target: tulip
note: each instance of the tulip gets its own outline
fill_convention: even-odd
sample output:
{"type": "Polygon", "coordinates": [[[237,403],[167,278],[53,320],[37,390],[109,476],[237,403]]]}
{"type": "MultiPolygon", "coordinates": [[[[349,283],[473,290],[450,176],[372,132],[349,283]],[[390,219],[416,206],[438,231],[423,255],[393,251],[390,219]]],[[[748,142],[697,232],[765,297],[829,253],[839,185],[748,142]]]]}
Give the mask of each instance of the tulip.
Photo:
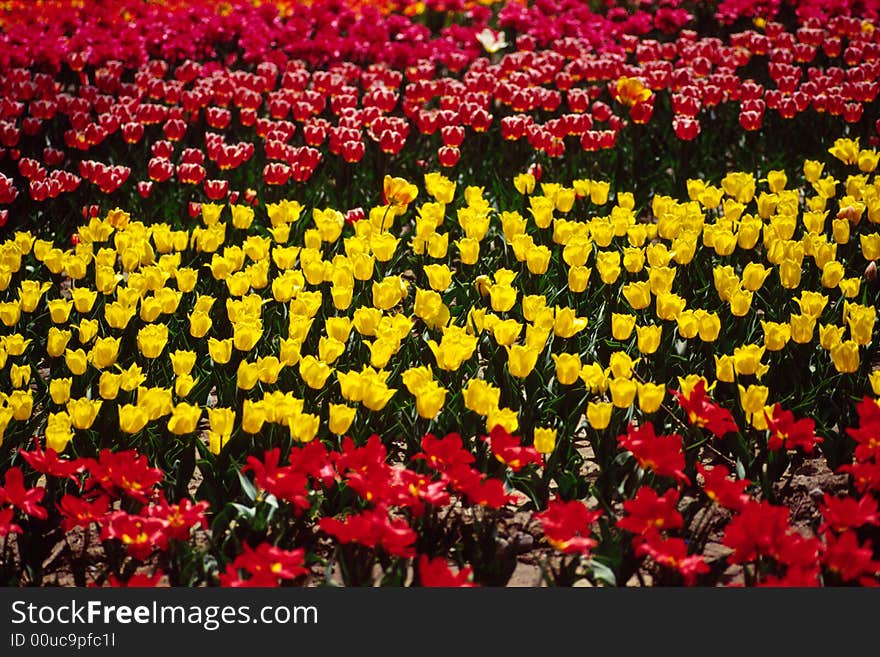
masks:
{"type": "Polygon", "coordinates": [[[760,379],[763,374],[767,371],[768,367],[760,362],[766,348],[755,345],[746,345],[734,349],[733,359],[736,372],[741,375],[756,375],[760,379]]]}
{"type": "Polygon", "coordinates": [[[71,373],[77,376],[84,374],[87,368],[87,359],[85,351],[82,349],[73,350],[67,349],[65,352],[65,361],[67,366],[71,373]]]}
{"type": "Polygon", "coordinates": [[[59,454],[63,452],[69,442],[73,437],[73,433],[71,429],[71,420],[69,416],[65,411],[58,413],[50,413],[48,417],[47,424],[45,431],[46,447],[54,450],[59,454]]]}
{"type": "Polygon", "coordinates": [[[764,345],[767,351],[778,351],[784,348],[791,336],[791,325],[788,323],[780,323],[761,320],[761,323],[764,334],[764,345]]]}
{"type": "Polygon", "coordinates": [[[650,325],[652,326],[636,327],[637,337],[637,345],[640,353],[645,354],[651,354],[655,353],[660,343],[662,332],[662,326],[658,325],[650,325]]]}
{"type": "Polygon", "coordinates": [[[294,440],[301,443],[305,443],[309,442],[315,438],[318,432],[320,425],[320,419],[318,415],[307,413],[299,413],[289,417],[287,423],[290,430],[291,436],[294,440]]]}
{"type": "Polygon", "coordinates": [[[722,356],[715,355],[716,379],[719,381],[730,383],[734,382],[735,378],[735,360],[733,356],[726,355],[722,356]]]}
{"type": "Polygon", "coordinates": [[[49,382],[49,393],[51,398],[54,403],[60,405],[66,403],[70,397],[70,393],[72,382],[72,378],[52,378],[49,382]]]}
{"type": "Polygon", "coordinates": [[[78,313],[85,314],[90,312],[97,297],[97,291],[86,288],[74,288],[71,292],[74,306],[78,313]]]}
{"type": "Polygon", "coordinates": [[[66,405],[67,412],[70,418],[72,426],[77,429],[85,430],[90,428],[94,422],[101,407],[103,401],[99,400],[94,401],[86,398],[79,398],[81,399],[69,400],[66,405]]]}
{"type": "Polygon", "coordinates": [[[133,434],[138,432],[145,427],[149,419],[148,411],[138,405],[126,404],[120,406],[118,411],[119,415],[119,429],[124,433],[133,434]]]}
{"type": "Polygon", "coordinates": [[[163,324],[150,324],[140,329],[137,336],[137,345],[140,352],[144,357],[151,359],[155,359],[161,354],[164,349],[168,339],[168,327],[163,324]]]}
{"type": "Polygon", "coordinates": [[[554,335],[564,338],[568,338],[572,337],[587,327],[587,319],[582,317],[577,317],[575,310],[568,307],[556,307],[553,328],[554,335]]]}
{"type": "Polygon", "coordinates": [[[529,375],[535,367],[540,352],[538,349],[522,345],[514,345],[506,348],[508,355],[508,369],[511,375],[519,378],[523,378],[529,375]]]}
{"type": "Polygon", "coordinates": [[[831,347],[830,352],[832,361],[837,371],[841,373],[853,373],[857,371],[859,366],[859,346],[854,340],[847,340],[831,347]]]}
{"type": "Polygon", "coordinates": [[[121,376],[108,371],[103,371],[99,379],[99,394],[103,400],[114,400],[118,395],[120,384],[121,376]]]}
{"type": "Polygon", "coordinates": [[[176,435],[185,435],[194,432],[201,416],[202,410],[198,405],[191,405],[185,402],[179,402],[173,409],[170,417],[167,423],[167,427],[170,432],[176,435]]]}
{"type": "Polygon", "coordinates": [[[665,386],[661,384],[647,383],[638,382],[637,386],[638,402],[640,410],[645,413],[652,413],[657,411],[660,407],[664,398],[666,390],[665,386]]]}
{"type": "Polygon", "coordinates": [[[578,354],[550,354],[556,366],[556,376],[561,385],[570,385],[578,380],[581,369],[581,362],[578,354]]]}
{"type": "Polygon", "coordinates": [[[331,403],[329,406],[329,431],[338,435],[344,435],[348,430],[354,420],[357,408],[351,407],[341,404],[335,404],[331,403]]]}
{"type": "Polygon", "coordinates": [[[555,448],[557,436],[557,430],[552,428],[546,428],[536,427],[534,431],[534,436],[533,440],[535,450],[540,454],[551,454],[555,448]]]}
{"type": "Polygon", "coordinates": [[[799,315],[791,314],[790,318],[791,334],[791,338],[795,343],[802,344],[807,344],[812,341],[816,322],[816,317],[808,315],[799,315]]]}
{"type": "Polygon", "coordinates": [[[263,402],[257,402],[247,399],[243,401],[242,412],[242,430],[249,434],[256,434],[260,432],[267,418],[267,414],[263,402]]]}
{"type": "Polygon", "coordinates": [[[610,402],[588,402],[586,413],[589,424],[594,430],[605,430],[609,425],[614,405],[610,402]]]}
{"type": "Polygon", "coordinates": [[[299,369],[300,375],[305,383],[311,388],[317,390],[322,389],[326,381],[332,370],[327,364],[320,361],[314,356],[308,354],[299,361],[299,369]]]}
{"type": "Polygon", "coordinates": [[[171,413],[173,408],[171,390],[167,388],[153,388],[139,387],[137,397],[137,405],[143,408],[147,411],[150,421],[157,420],[171,413]]]}

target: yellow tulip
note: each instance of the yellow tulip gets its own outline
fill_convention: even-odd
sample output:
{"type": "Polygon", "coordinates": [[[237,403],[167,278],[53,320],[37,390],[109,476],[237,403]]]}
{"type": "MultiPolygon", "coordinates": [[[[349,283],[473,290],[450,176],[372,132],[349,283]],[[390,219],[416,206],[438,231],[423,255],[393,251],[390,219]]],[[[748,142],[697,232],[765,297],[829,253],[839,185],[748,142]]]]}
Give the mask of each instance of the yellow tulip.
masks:
{"type": "Polygon", "coordinates": [[[55,404],[61,405],[67,402],[70,398],[70,394],[72,382],[72,378],[52,378],[49,382],[49,393],[52,400],[55,404]]]}
{"type": "Polygon", "coordinates": [[[570,385],[578,380],[581,368],[581,361],[578,354],[550,354],[556,366],[556,376],[561,385],[570,385]]]}
{"type": "Polygon", "coordinates": [[[716,380],[729,383],[735,382],[735,360],[733,356],[727,355],[720,356],[714,355],[716,370],[716,380]]]}
{"type": "Polygon", "coordinates": [[[88,355],[88,359],[96,369],[104,369],[112,365],[116,362],[118,355],[120,343],[120,338],[102,338],[97,340],[88,355]]]}
{"type": "Polygon", "coordinates": [[[743,317],[749,312],[753,298],[753,292],[742,288],[738,288],[731,293],[730,300],[730,309],[732,314],[737,317],[743,317]]]}
{"type": "Polygon", "coordinates": [[[751,344],[735,348],[733,356],[735,369],[738,374],[743,375],[757,375],[759,380],[768,367],[760,362],[766,348],[751,344]]]}
{"type": "Polygon", "coordinates": [[[151,388],[139,387],[137,397],[137,405],[145,410],[150,421],[157,420],[171,413],[173,408],[171,390],[166,388],[151,388]]]}
{"type": "Polygon", "coordinates": [[[683,298],[676,294],[666,293],[657,297],[657,303],[656,314],[659,319],[670,321],[675,320],[678,314],[685,308],[686,302],[683,298]]]}
{"type": "Polygon", "coordinates": [[[514,345],[506,348],[508,355],[508,369],[511,375],[519,378],[523,378],[527,376],[533,371],[540,353],[538,349],[522,345],[514,345]]]}
{"type": "Polygon", "coordinates": [[[238,389],[245,390],[252,390],[259,380],[259,366],[255,363],[250,363],[246,361],[241,361],[237,369],[236,378],[236,384],[238,389]]]}
{"type": "Polygon", "coordinates": [[[869,382],[871,386],[874,395],[880,396],[880,370],[874,370],[869,376],[869,382]]]}
{"type": "Polygon", "coordinates": [[[50,327],[47,335],[46,348],[48,355],[54,358],[60,357],[65,351],[71,337],[71,331],[58,329],[57,327],[50,327]]]}
{"type": "Polygon", "coordinates": [[[788,323],[780,323],[761,320],[761,323],[764,334],[764,345],[767,351],[778,351],[784,348],[791,337],[791,325],[788,323]]]}
{"type": "Polygon", "coordinates": [[[99,394],[103,400],[114,400],[118,395],[120,384],[121,376],[108,371],[103,371],[99,379],[99,394]]]}
{"type": "Polygon", "coordinates": [[[173,409],[170,417],[167,423],[167,427],[170,432],[176,435],[185,435],[194,432],[202,413],[202,409],[198,406],[189,404],[185,402],[179,402],[173,409]]]}
{"type": "Polygon", "coordinates": [[[588,402],[586,413],[589,424],[594,430],[605,430],[609,425],[614,405],[610,402],[588,402]]]}
{"type": "Polygon", "coordinates": [[[790,318],[791,334],[791,338],[795,343],[802,344],[807,344],[812,341],[816,323],[816,317],[808,315],[799,315],[791,314],[790,318]]]}
{"type": "Polygon", "coordinates": [[[841,373],[852,373],[857,371],[859,366],[859,347],[857,343],[851,340],[847,340],[831,347],[830,352],[832,361],[837,371],[841,373]]]}
{"type": "Polygon", "coordinates": [[[514,176],[513,181],[515,189],[521,194],[524,195],[532,194],[535,188],[536,180],[534,176],[530,173],[524,173],[514,176]]]}
{"type": "Polygon", "coordinates": [[[609,385],[612,398],[612,402],[615,407],[622,408],[627,408],[632,405],[637,391],[637,383],[631,379],[619,378],[614,378],[609,385]]]}
{"type": "Polygon", "coordinates": [[[586,328],[588,322],[586,318],[582,317],[577,317],[574,309],[567,307],[556,307],[554,317],[553,331],[556,336],[564,338],[570,338],[586,328]]]}
{"type": "Polygon", "coordinates": [[[82,349],[72,350],[68,348],[65,352],[65,361],[67,366],[71,373],[77,376],[84,374],[87,368],[87,359],[85,351],[82,349]]]}
{"type": "Polygon", "coordinates": [[[555,448],[557,436],[557,429],[536,427],[534,431],[534,448],[541,454],[551,454],[555,448]]]}
{"type": "Polygon", "coordinates": [[[308,354],[299,361],[299,372],[303,380],[310,388],[318,390],[323,388],[326,381],[332,370],[327,364],[320,361],[314,356],[308,354]]]}
{"type": "Polygon", "coordinates": [[[548,270],[551,254],[550,250],[545,245],[538,245],[527,250],[526,255],[526,262],[528,270],[535,275],[542,275],[548,270]]]}
{"type": "Polygon", "coordinates": [[[666,394],[666,388],[663,384],[658,384],[647,382],[645,383],[637,382],[638,404],[641,411],[645,413],[651,413],[656,412],[660,407],[666,394]]]}
{"type": "Polygon", "coordinates": [[[832,325],[819,324],[819,330],[820,344],[825,351],[830,351],[832,347],[842,342],[845,329],[846,328],[832,325]]]}
{"type": "Polygon", "coordinates": [[[168,327],[163,324],[150,324],[140,329],[137,336],[137,345],[140,352],[144,357],[151,359],[155,359],[161,354],[164,349],[168,339],[168,327]]]}
{"type": "Polygon", "coordinates": [[[692,339],[698,335],[700,327],[700,323],[694,310],[683,310],[676,318],[678,332],[684,339],[692,339]]]}
{"type": "Polygon", "coordinates": [[[662,333],[662,326],[658,325],[644,326],[636,327],[637,337],[637,345],[640,353],[645,354],[651,354],[655,353],[659,346],[662,333]]]}
{"type": "Polygon", "coordinates": [[[73,305],[72,301],[64,299],[54,299],[48,301],[47,304],[52,322],[57,323],[63,323],[67,322],[73,305]]]}
{"type": "Polygon", "coordinates": [[[472,411],[484,416],[488,415],[491,410],[498,407],[500,400],[500,389],[485,380],[474,378],[469,380],[462,392],[465,407],[472,411]]]}
{"type": "Polygon", "coordinates": [[[50,413],[48,417],[45,433],[46,441],[46,447],[53,449],[59,454],[63,452],[69,442],[73,437],[73,433],[71,429],[71,420],[69,415],[64,411],[59,413],[50,413]]]}
{"type": "Polygon", "coordinates": [[[74,399],[67,401],[66,407],[72,426],[77,429],[85,430],[90,428],[94,422],[100,409],[102,404],[102,400],[92,400],[85,398],[74,399]]]}
{"type": "Polygon", "coordinates": [[[745,289],[749,291],[754,292],[760,289],[769,274],[771,270],[758,263],[750,262],[744,267],[742,278],[742,284],[745,289]]]}
{"type": "Polygon", "coordinates": [[[456,372],[464,361],[470,359],[477,347],[477,338],[467,332],[464,328],[451,325],[443,328],[443,335],[439,344],[432,340],[428,340],[428,345],[435,357],[437,365],[440,369],[456,372]]]}
{"type": "Polygon", "coordinates": [[[755,385],[750,385],[746,388],[742,384],[738,385],[740,403],[744,412],[750,415],[762,413],[770,390],[765,386],[755,385]]]}
{"type": "Polygon", "coordinates": [[[609,359],[609,370],[615,378],[624,378],[628,379],[632,377],[633,368],[636,362],[625,351],[617,351],[612,353],[609,359]]]}
{"type": "Polygon", "coordinates": [[[636,320],[636,316],[626,313],[612,313],[611,319],[612,325],[612,335],[614,339],[621,341],[627,340],[631,336],[636,320]]]}
{"type": "Polygon", "coordinates": [[[344,435],[350,427],[355,417],[357,408],[341,404],[335,404],[331,403],[329,406],[329,431],[338,435],[344,435]]]}
{"type": "Polygon", "coordinates": [[[142,407],[131,404],[124,404],[119,407],[119,430],[125,433],[136,433],[145,427],[150,420],[149,413],[142,407]]]}
{"type": "Polygon", "coordinates": [[[499,426],[509,433],[516,432],[519,426],[518,419],[518,415],[515,410],[508,408],[493,408],[486,418],[485,426],[487,433],[492,431],[497,426],[499,426]]]}
{"type": "Polygon", "coordinates": [[[75,288],[71,290],[73,303],[77,312],[84,314],[90,312],[97,297],[97,291],[87,288],[75,288]]]}

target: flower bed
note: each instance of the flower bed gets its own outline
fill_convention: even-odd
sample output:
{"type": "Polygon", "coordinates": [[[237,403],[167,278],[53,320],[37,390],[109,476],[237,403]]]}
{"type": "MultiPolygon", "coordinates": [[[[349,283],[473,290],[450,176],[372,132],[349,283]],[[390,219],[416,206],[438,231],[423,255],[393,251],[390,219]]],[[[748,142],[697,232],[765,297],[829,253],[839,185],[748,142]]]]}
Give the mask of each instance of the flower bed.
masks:
{"type": "Polygon", "coordinates": [[[0,145],[0,361],[0,576],[7,585],[506,585],[519,565],[550,585],[868,585],[877,584],[879,375],[876,366],[880,194],[875,183],[880,55],[871,3],[669,3],[593,7],[584,3],[309,3],[102,3],[88,12],[71,2],[11,3],[0,15],[0,145]]]}

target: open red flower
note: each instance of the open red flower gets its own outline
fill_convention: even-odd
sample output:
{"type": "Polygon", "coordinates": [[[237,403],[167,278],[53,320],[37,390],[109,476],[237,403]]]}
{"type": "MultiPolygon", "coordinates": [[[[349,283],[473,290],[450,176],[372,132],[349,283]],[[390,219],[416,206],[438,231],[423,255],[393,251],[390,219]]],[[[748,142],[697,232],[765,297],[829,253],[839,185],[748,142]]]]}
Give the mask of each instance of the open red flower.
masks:
{"type": "Polygon", "coordinates": [[[823,438],[815,436],[815,422],[810,418],[803,418],[796,421],[793,413],[784,409],[778,403],[773,406],[772,416],[765,413],[770,436],[768,443],[768,449],[774,451],[781,448],[788,449],[800,448],[807,454],[812,454],[816,444],[823,442],[823,438]]]}
{"type": "Polygon", "coordinates": [[[636,555],[641,556],[649,556],[659,565],[676,570],[682,575],[685,585],[690,586],[694,585],[699,575],[707,573],[711,570],[701,555],[688,555],[686,542],[680,538],[663,538],[657,530],[648,531],[643,541],[636,547],[636,555]]]}
{"type": "Polygon", "coordinates": [[[675,434],[657,436],[651,422],[638,426],[630,424],[627,433],[619,436],[617,440],[620,447],[631,452],[641,468],[651,470],[660,476],[672,477],[688,485],[691,481],[684,473],[685,462],[682,436],[675,434]]]}
{"type": "Polygon", "coordinates": [[[741,512],[728,523],[721,543],[732,549],[733,553],[728,558],[729,563],[739,564],[753,561],[763,554],[776,558],[779,554],[780,546],[791,529],[789,523],[789,511],[787,507],[773,505],[766,501],[758,502],[751,499],[743,508],[741,512]]]}
{"type": "Polygon", "coordinates": [[[337,470],[341,473],[347,470],[359,471],[364,472],[368,467],[384,464],[387,457],[387,451],[378,434],[372,434],[363,447],[357,447],[352,439],[346,435],[343,443],[341,452],[332,452],[331,457],[335,463],[337,470]]]}
{"type": "Polygon", "coordinates": [[[710,469],[705,467],[701,463],[697,463],[697,471],[703,478],[703,490],[710,499],[721,507],[736,511],[740,511],[750,498],[743,490],[751,483],[748,479],[734,480],[728,479],[729,471],[725,465],[717,465],[710,469]]]}
{"type": "Polygon", "coordinates": [[[69,478],[76,482],[76,474],[82,471],[85,465],[78,459],[70,460],[60,459],[58,454],[54,449],[50,448],[43,450],[38,440],[34,440],[35,446],[33,451],[19,450],[21,455],[30,466],[36,471],[46,475],[61,478],[69,478]]]}
{"type": "Polygon", "coordinates": [[[872,491],[880,491],[880,464],[873,461],[867,461],[863,462],[843,465],[837,471],[849,473],[852,476],[854,485],[859,492],[872,491]]]}
{"type": "Polygon", "coordinates": [[[535,518],[540,522],[548,542],[555,548],[563,553],[587,555],[597,543],[591,536],[591,526],[602,514],[601,510],[590,511],[584,503],[575,500],[567,501],[557,498],[550,501],[545,511],[535,514],[535,518]]]}
{"type": "Polygon", "coordinates": [[[683,527],[683,518],[676,508],[680,496],[676,489],[669,489],[660,497],[652,487],[642,486],[637,492],[635,498],[623,502],[624,509],[627,515],[616,522],[617,526],[636,535],[644,535],[651,531],[677,529],[683,527]]]}
{"type": "Polygon", "coordinates": [[[92,522],[101,521],[107,513],[110,501],[106,495],[98,495],[95,500],[91,501],[69,494],[65,494],[56,506],[63,518],[63,527],[66,532],[75,527],[88,527],[92,522]]]}
{"type": "Polygon", "coordinates": [[[832,534],[828,534],[826,538],[826,547],[822,561],[829,570],[838,574],[843,581],[853,581],[864,575],[875,579],[880,573],[880,562],[873,560],[873,550],[869,540],[860,545],[855,531],[849,529],[836,537],[832,534]]]}
{"type": "Polygon", "coordinates": [[[39,504],[45,493],[45,488],[41,487],[26,488],[24,484],[24,478],[20,468],[12,467],[5,473],[5,486],[0,486],[0,504],[8,503],[32,517],[40,519],[46,519],[48,515],[47,510],[39,504]]]}
{"type": "Polygon", "coordinates": [[[498,461],[511,468],[515,472],[530,464],[544,465],[543,456],[532,446],[523,447],[521,438],[510,434],[500,425],[495,425],[487,438],[485,435],[482,439],[489,444],[491,450],[498,461]]]}
{"type": "Polygon", "coordinates": [[[824,520],[823,524],[818,528],[819,533],[823,533],[829,529],[836,533],[840,533],[848,529],[855,529],[866,524],[875,525],[880,524],[880,516],[876,499],[870,494],[865,494],[858,500],[852,497],[835,497],[829,494],[825,493],[820,509],[824,520]]]}
{"type": "Polygon", "coordinates": [[[414,556],[415,552],[413,546],[418,534],[401,518],[391,518],[386,508],[377,508],[364,511],[358,514],[349,516],[343,521],[333,518],[322,518],[319,522],[319,528],[344,544],[355,543],[374,548],[380,547],[390,554],[406,558],[414,556]]]}
{"type": "Polygon", "coordinates": [[[453,469],[447,474],[451,487],[456,491],[465,495],[469,502],[476,505],[497,509],[517,500],[517,496],[507,493],[503,482],[499,479],[488,477],[469,467],[461,465],[453,469]]]}
{"type": "Polygon", "coordinates": [[[219,577],[221,585],[227,587],[276,587],[284,580],[292,580],[308,573],[308,569],[304,567],[305,549],[285,550],[267,543],[261,543],[255,550],[245,543],[242,551],[219,577]],[[240,571],[244,571],[250,576],[246,579],[242,577],[240,571]]]}
{"type": "Polygon", "coordinates": [[[400,505],[410,508],[415,516],[419,517],[423,514],[426,504],[439,508],[444,507],[450,503],[450,496],[447,490],[447,482],[442,480],[434,481],[429,477],[405,468],[396,468],[398,486],[404,495],[400,505]]]}
{"type": "Polygon", "coordinates": [[[280,467],[280,447],[265,451],[263,461],[253,456],[248,457],[246,465],[242,467],[242,472],[252,471],[254,475],[254,481],[257,487],[281,500],[286,501],[292,504],[296,514],[308,509],[312,506],[309,498],[308,477],[290,465],[280,467]]]}
{"type": "Polygon", "coordinates": [[[206,501],[201,501],[195,504],[187,499],[182,499],[179,503],[173,504],[167,502],[163,495],[158,503],[148,506],[145,511],[147,516],[160,519],[167,523],[167,532],[168,538],[183,541],[187,541],[190,537],[190,530],[197,525],[207,530],[207,519],[205,514],[210,504],[206,501]]]}
{"type": "Polygon", "coordinates": [[[706,394],[705,381],[700,379],[687,396],[681,392],[670,389],[671,394],[675,396],[682,408],[686,413],[690,424],[707,429],[719,439],[729,432],[738,432],[738,428],[730,412],[725,408],[716,403],[706,394]]]}
{"type": "Polygon", "coordinates": [[[152,518],[129,514],[123,511],[119,511],[109,515],[102,527],[101,540],[116,539],[121,541],[130,555],[137,559],[144,560],[152,554],[155,549],[163,550],[167,549],[167,523],[157,518],[152,518]]]}
{"type": "Polygon", "coordinates": [[[102,488],[108,495],[115,496],[125,494],[135,500],[146,503],[153,492],[153,488],[163,479],[162,470],[149,466],[146,456],[138,454],[136,450],[113,452],[108,449],[102,449],[97,460],[89,458],[82,461],[90,476],[86,483],[86,489],[91,490],[96,487],[102,488]]]}
{"type": "Polygon", "coordinates": [[[431,434],[426,434],[421,441],[422,452],[415,454],[412,459],[422,459],[426,461],[427,465],[433,469],[443,472],[451,469],[459,465],[469,466],[475,459],[474,455],[464,448],[461,436],[457,433],[451,433],[442,438],[438,438],[431,434]]]}
{"type": "Polygon", "coordinates": [[[458,573],[454,573],[443,557],[430,558],[424,554],[419,556],[418,565],[418,571],[422,586],[427,587],[474,587],[479,586],[470,580],[472,569],[468,567],[462,568],[458,573]]]}

